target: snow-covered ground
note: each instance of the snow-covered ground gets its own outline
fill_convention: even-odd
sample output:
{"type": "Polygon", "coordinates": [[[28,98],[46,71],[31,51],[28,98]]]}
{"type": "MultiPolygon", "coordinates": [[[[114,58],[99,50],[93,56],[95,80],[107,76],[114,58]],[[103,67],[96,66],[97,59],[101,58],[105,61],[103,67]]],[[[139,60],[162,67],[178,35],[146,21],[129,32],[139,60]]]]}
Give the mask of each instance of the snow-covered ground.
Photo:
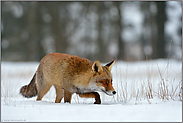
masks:
{"type": "Polygon", "coordinates": [[[115,96],[110,97],[100,92],[102,103],[101,105],[93,105],[94,99],[84,99],[74,94],[72,98],[71,104],[66,104],[62,102],[58,104],[54,104],[55,98],[55,91],[53,87],[50,90],[45,96],[42,101],[37,102],[35,97],[29,99],[22,97],[19,93],[20,88],[24,85],[29,83],[37,68],[39,63],[37,62],[2,62],[1,65],[1,121],[8,122],[12,121],[16,122],[35,121],[82,121],[119,121],[123,122],[128,121],[160,121],[169,122],[182,121],[182,99],[182,93],[181,89],[182,79],[182,64],[180,61],[159,59],[160,60],[129,62],[117,61],[112,68],[113,84],[117,92],[115,96]]]}

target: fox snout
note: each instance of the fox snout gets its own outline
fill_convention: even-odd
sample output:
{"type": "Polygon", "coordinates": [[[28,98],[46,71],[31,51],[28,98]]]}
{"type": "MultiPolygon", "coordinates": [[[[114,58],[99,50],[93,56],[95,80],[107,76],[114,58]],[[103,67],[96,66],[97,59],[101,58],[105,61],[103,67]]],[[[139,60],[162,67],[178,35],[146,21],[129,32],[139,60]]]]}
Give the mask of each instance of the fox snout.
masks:
{"type": "Polygon", "coordinates": [[[109,80],[106,80],[102,81],[102,86],[101,90],[105,93],[110,96],[112,96],[116,94],[116,92],[112,85],[112,78],[109,82],[109,80]]]}
{"type": "Polygon", "coordinates": [[[110,96],[114,96],[116,93],[115,89],[114,91],[103,90],[102,88],[102,90],[103,92],[110,96]]]}

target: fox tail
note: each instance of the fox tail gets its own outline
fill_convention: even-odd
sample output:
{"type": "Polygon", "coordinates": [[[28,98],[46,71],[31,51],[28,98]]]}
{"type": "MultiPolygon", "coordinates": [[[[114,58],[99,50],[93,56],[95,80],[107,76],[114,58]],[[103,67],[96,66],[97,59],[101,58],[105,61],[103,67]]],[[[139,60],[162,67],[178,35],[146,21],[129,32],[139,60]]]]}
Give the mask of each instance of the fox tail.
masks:
{"type": "Polygon", "coordinates": [[[20,90],[20,94],[27,98],[29,98],[33,97],[37,95],[37,89],[35,81],[36,77],[36,73],[35,73],[31,81],[28,85],[23,86],[20,90]]]}

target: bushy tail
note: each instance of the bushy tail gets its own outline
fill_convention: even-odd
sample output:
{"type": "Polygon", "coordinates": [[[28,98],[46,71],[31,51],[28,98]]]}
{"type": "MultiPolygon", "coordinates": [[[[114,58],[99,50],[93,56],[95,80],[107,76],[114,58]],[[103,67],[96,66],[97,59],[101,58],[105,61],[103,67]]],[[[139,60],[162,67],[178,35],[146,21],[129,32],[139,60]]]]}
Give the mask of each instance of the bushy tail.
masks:
{"type": "Polygon", "coordinates": [[[30,83],[28,84],[30,85],[27,85],[23,86],[20,90],[20,92],[24,97],[29,98],[30,98],[37,95],[37,89],[35,81],[36,77],[36,73],[35,73],[30,83]]]}

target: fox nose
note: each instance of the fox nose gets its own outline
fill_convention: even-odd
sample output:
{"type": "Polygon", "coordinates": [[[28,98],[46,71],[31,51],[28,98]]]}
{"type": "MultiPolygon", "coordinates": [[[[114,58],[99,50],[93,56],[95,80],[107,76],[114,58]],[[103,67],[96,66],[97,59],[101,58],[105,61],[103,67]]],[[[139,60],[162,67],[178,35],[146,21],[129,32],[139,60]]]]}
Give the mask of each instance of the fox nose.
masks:
{"type": "Polygon", "coordinates": [[[111,92],[114,94],[116,94],[116,91],[111,92]]]}

